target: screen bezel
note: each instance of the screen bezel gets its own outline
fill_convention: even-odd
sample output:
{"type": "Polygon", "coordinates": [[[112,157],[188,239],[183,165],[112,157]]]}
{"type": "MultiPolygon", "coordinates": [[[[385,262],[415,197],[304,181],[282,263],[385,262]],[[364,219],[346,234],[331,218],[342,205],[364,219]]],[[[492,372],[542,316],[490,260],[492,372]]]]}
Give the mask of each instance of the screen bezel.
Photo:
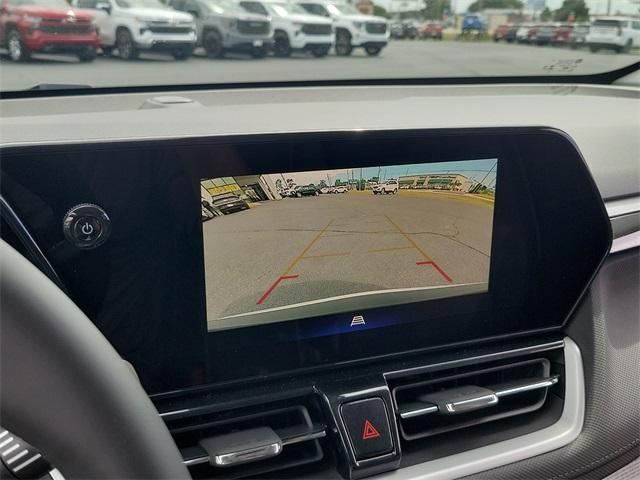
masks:
{"type": "MultiPolygon", "coordinates": [[[[201,178],[292,171],[438,161],[456,161],[489,158],[498,158],[498,177],[491,258],[490,291],[501,296],[498,302],[483,294],[388,307],[358,313],[394,316],[394,325],[365,331],[311,338],[301,335],[302,324],[319,321],[315,318],[211,333],[206,332],[204,274],[201,233],[189,246],[194,266],[189,278],[151,293],[141,284],[136,295],[166,295],[169,289],[190,288],[188,298],[199,303],[190,309],[204,329],[194,344],[176,342],[176,351],[187,346],[202,357],[206,372],[200,375],[184,374],[180,352],[161,352],[159,358],[131,359],[143,379],[157,370],[164,378],[162,386],[146,386],[151,393],[188,389],[206,385],[333,367],[346,362],[368,361],[374,358],[561,329],[605,258],[611,242],[610,223],[596,187],[578,150],[567,135],[549,128],[520,128],[300,133],[157,140],[108,143],[4,148],[2,169],[23,169],[59,157],[60,169],[71,163],[113,162],[113,169],[143,160],[152,166],[157,158],[171,161],[191,179],[194,195],[181,206],[188,218],[200,217],[199,183],[201,178]],[[516,202],[502,201],[516,185],[526,193],[516,202]],[[553,277],[554,263],[573,265],[553,277]],[[546,169],[555,171],[553,177],[545,178],[546,169]],[[430,316],[431,322],[425,322],[421,316],[430,316]]],[[[54,252],[60,240],[40,233],[36,221],[24,219],[45,252],[54,252]]],[[[108,261],[109,243],[81,259],[90,270],[108,261]]],[[[62,264],[53,258],[51,262],[65,282],[78,264],[62,264]]],[[[72,288],[71,295],[82,307],[84,297],[72,288]]],[[[324,320],[342,322],[343,317],[324,320]]],[[[84,311],[93,319],[90,309],[84,311]]]]}

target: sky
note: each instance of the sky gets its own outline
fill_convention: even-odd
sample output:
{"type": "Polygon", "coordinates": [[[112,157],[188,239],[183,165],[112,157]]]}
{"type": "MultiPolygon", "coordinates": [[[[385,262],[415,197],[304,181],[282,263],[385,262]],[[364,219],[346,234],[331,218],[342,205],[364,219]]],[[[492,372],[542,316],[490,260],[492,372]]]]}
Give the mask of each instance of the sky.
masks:
{"type": "MultiPolygon", "coordinates": [[[[372,167],[362,168],[362,179],[368,179],[377,176],[380,171],[380,177],[388,179],[395,178],[409,174],[446,173],[459,173],[477,181],[482,180],[489,171],[484,183],[490,185],[495,179],[495,171],[496,159],[477,160],[435,163],[415,164],[410,164],[382,167],[372,167]]],[[[311,183],[318,185],[322,179],[333,186],[336,179],[344,181],[352,177],[360,179],[360,169],[326,170],[311,172],[282,173],[285,179],[292,178],[297,185],[304,185],[311,183]]],[[[283,179],[279,174],[273,174],[269,176],[275,183],[277,179],[283,179]]]]}

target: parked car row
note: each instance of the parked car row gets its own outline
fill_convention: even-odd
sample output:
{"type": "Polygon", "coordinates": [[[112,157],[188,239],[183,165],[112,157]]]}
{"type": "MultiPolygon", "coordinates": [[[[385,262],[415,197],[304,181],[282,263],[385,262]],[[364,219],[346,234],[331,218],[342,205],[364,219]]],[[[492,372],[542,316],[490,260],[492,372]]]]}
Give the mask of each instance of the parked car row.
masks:
{"type": "Polygon", "coordinates": [[[299,198],[305,196],[318,196],[321,194],[337,194],[349,192],[349,186],[320,186],[312,184],[302,185],[303,186],[294,185],[279,190],[279,194],[283,197],[299,198]]]}
{"type": "Polygon", "coordinates": [[[393,22],[390,27],[390,34],[393,39],[433,39],[442,40],[443,32],[443,26],[441,22],[434,21],[430,21],[422,23],[415,21],[393,22]]]}
{"type": "Polygon", "coordinates": [[[202,47],[210,58],[221,58],[228,52],[243,52],[257,58],[264,57],[270,52],[279,57],[289,57],[293,51],[308,51],[316,57],[324,57],[334,46],[337,55],[349,56],[355,48],[363,48],[369,56],[377,56],[387,44],[390,33],[386,19],[362,14],[354,7],[340,0],[302,0],[296,3],[285,0],[167,0],[166,4],[158,0],[72,0],[70,5],[64,0],[2,0],[2,12],[0,18],[0,46],[8,49],[10,58],[15,61],[28,60],[32,53],[75,53],[81,61],[92,61],[100,48],[105,55],[116,53],[125,60],[135,59],[144,51],[156,51],[168,53],[180,60],[188,58],[197,47],[202,47]]]}
{"type": "Polygon", "coordinates": [[[640,19],[628,17],[604,17],[595,20],[590,24],[571,23],[539,24],[520,24],[502,25],[496,28],[493,34],[493,40],[497,42],[501,41],[540,45],[564,45],[576,48],[584,46],[589,48],[593,53],[601,49],[612,49],[618,52],[628,52],[631,48],[640,46],[640,19]]]}

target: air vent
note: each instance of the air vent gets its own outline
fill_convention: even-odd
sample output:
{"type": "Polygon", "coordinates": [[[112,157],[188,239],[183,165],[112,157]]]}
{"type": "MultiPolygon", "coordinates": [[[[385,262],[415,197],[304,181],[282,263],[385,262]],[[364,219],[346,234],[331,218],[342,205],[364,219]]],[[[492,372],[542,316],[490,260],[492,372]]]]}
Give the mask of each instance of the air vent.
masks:
{"type": "Polygon", "coordinates": [[[545,403],[549,389],[559,382],[560,375],[551,372],[551,362],[546,358],[533,359],[483,368],[479,366],[468,368],[464,371],[447,371],[395,385],[392,391],[396,406],[401,435],[404,440],[409,442],[441,434],[539,410],[545,403]]]}
{"type": "Polygon", "coordinates": [[[245,408],[204,413],[199,410],[188,411],[172,421],[168,415],[163,416],[182,454],[184,461],[194,478],[221,478],[230,479],[254,476],[319,462],[325,457],[320,442],[328,433],[314,397],[292,400],[245,408]]]}

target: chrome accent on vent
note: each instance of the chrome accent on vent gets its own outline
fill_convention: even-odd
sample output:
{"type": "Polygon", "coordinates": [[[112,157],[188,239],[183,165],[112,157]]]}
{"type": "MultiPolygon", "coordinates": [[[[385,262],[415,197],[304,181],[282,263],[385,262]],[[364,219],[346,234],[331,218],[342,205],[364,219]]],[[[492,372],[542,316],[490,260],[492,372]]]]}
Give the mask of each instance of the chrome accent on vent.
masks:
{"type": "MultiPolygon", "coordinates": [[[[542,379],[528,379],[518,382],[512,382],[506,385],[502,385],[500,390],[496,390],[491,394],[476,397],[458,402],[453,402],[447,403],[447,410],[451,413],[457,412],[455,407],[471,403],[485,403],[481,406],[489,406],[497,404],[500,398],[545,388],[548,388],[558,383],[559,379],[559,375],[555,375],[548,378],[542,379]]],[[[439,412],[439,408],[435,405],[427,403],[420,404],[416,403],[402,409],[399,413],[400,419],[408,419],[420,416],[439,412]]],[[[457,410],[458,413],[462,410],[457,410]]]]}
{"type": "Polygon", "coordinates": [[[585,397],[584,374],[580,350],[576,344],[568,337],[564,338],[564,380],[565,384],[564,407],[560,419],[546,428],[514,438],[423,463],[406,467],[391,473],[378,475],[379,480],[443,480],[460,478],[523,460],[564,447],[578,438],[583,427],[585,411],[585,397]]]}
{"type": "MultiPolygon", "coordinates": [[[[326,437],[327,433],[326,425],[321,424],[314,424],[311,428],[299,427],[292,427],[274,431],[280,437],[281,443],[281,447],[276,454],[279,454],[282,449],[287,446],[309,441],[320,439],[326,437]]],[[[210,463],[210,458],[202,448],[200,454],[196,454],[196,447],[183,450],[183,464],[187,466],[192,466],[201,464],[210,463]],[[194,454],[198,455],[189,457],[194,454]]],[[[221,463],[216,460],[215,464],[219,466],[225,466],[230,464],[221,463]]]]}

